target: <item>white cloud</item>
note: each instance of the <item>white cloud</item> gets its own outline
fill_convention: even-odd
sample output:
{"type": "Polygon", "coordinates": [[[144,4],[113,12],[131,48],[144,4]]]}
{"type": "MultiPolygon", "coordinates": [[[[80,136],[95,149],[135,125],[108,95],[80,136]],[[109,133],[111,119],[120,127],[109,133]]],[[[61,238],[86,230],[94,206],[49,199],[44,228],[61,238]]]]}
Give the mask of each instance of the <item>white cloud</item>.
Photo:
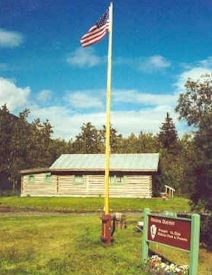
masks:
{"type": "Polygon", "coordinates": [[[37,98],[38,101],[46,102],[50,100],[52,97],[52,91],[48,90],[49,89],[45,89],[43,90],[42,90],[38,93],[37,98]]]}
{"type": "Polygon", "coordinates": [[[193,80],[194,81],[200,80],[202,75],[209,74],[211,73],[211,70],[207,68],[201,67],[193,67],[195,68],[191,68],[185,71],[179,75],[178,76],[177,82],[173,85],[176,86],[178,92],[183,92],[181,91],[185,90],[185,84],[186,82],[189,78],[193,80]]]}
{"type": "MultiPolygon", "coordinates": [[[[49,119],[54,131],[54,137],[69,139],[75,137],[81,131],[80,129],[83,123],[90,122],[99,129],[106,123],[106,117],[105,110],[103,110],[105,98],[103,95],[103,90],[95,90],[75,91],[69,94],[67,92],[65,99],[66,104],[46,106],[42,105],[41,102],[33,100],[31,102],[28,98],[31,91],[29,87],[23,88],[18,87],[13,81],[4,78],[0,78],[0,105],[7,103],[10,111],[15,112],[19,111],[24,107],[30,107],[31,113],[30,118],[33,119],[38,117],[42,120],[49,119]],[[67,104],[69,98],[71,104],[67,104]],[[90,107],[89,112],[85,111],[90,107]]],[[[117,129],[117,131],[127,137],[132,132],[138,135],[140,131],[147,132],[158,133],[162,123],[165,119],[166,112],[169,112],[174,121],[180,130],[180,125],[177,121],[174,111],[176,96],[163,94],[159,95],[155,95],[148,93],[142,93],[136,90],[125,90],[113,89],[113,102],[123,102],[121,111],[111,111],[111,122],[113,127],[117,129]],[[129,105],[124,103],[133,103],[137,102],[137,109],[128,110],[129,105]],[[146,104],[145,108],[142,107],[146,104]]],[[[39,97],[48,99],[52,92],[48,90],[43,90],[37,95],[39,97]]]]}
{"type": "MultiPolygon", "coordinates": [[[[91,122],[96,128],[100,129],[106,122],[106,114],[103,112],[94,112],[89,114],[83,113],[75,113],[71,110],[64,106],[51,106],[53,107],[41,108],[37,107],[32,109],[32,114],[33,118],[39,117],[44,120],[48,118],[53,126],[54,133],[54,137],[58,137],[67,139],[73,138],[80,133],[80,129],[83,123],[91,122]]],[[[163,106],[165,107],[159,107],[137,111],[129,111],[111,112],[111,122],[113,127],[117,129],[119,133],[124,134],[122,135],[127,136],[131,133],[139,134],[141,131],[145,132],[158,133],[162,122],[164,122],[166,113],[168,111],[175,122],[177,122],[176,115],[171,107],[163,106]]]]}
{"type": "Polygon", "coordinates": [[[99,97],[100,94],[101,96],[101,91],[95,91],[97,92],[91,91],[77,91],[73,92],[67,92],[66,99],[69,103],[69,104],[75,108],[85,109],[94,108],[98,108],[98,109],[103,107],[103,105],[102,101],[99,97]]]}
{"type": "Polygon", "coordinates": [[[193,64],[183,64],[184,71],[179,75],[177,76],[177,80],[175,84],[174,82],[174,85],[177,89],[178,92],[183,92],[181,91],[185,90],[185,84],[189,78],[193,80],[194,81],[201,80],[201,77],[207,74],[211,75],[212,71],[212,56],[210,56],[206,58],[206,59],[198,61],[193,64]]]}
{"type": "Polygon", "coordinates": [[[67,139],[67,140],[76,136],[80,132],[80,128],[82,124],[88,122],[92,122],[94,125],[101,126],[101,123],[104,123],[104,114],[102,113],[83,114],[74,112],[69,108],[65,106],[57,106],[45,107],[41,108],[40,106],[34,106],[31,110],[31,118],[33,119],[38,117],[42,120],[50,119],[49,120],[50,122],[53,127],[54,135],[54,137],[67,139]]]}
{"type": "Polygon", "coordinates": [[[19,46],[23,41],[23,37],[21,33],[12,31],[8,31],[3,29],[0,29],[0,47],[7,47],[11,48],[19,46]]]}
{"type": "Polygon", "coordinates": [[[39,117],[40,119],[44,121],[44,120],[48,119],[53,127],[54,135],[54,137],[69,139],[70,138],[72,133],[75,133],[75,130],[71,122],[72,122],[72,115],[70,110],[63,106],[58,106],[42,107],[38,105],[33,105],[35,106],[31,106],[31,110],[30,117],[32,120],[39,117]]]}
{"type": "Polygon", "coordinates": [[[212,56],[210,56],[206,59],[202,60],[199,62],[200,66],[204,67],[205,68],[212,69],[212,56]]]}
{"type": "Polygon", "coordinates": [[[149,108],[144,110],[136,111],[130,111],[112,112],[111,119],[113,126],[121,133],[126,136],[127,136],[131,133],[139,134],[141,132],[139,131],[145,132],[158,133],[162,123],[165,119],[166,112],[169,112],[174,121],[176,121],[176,115],[171,107],[167,106],[163,106],[161,107],[149,108]]]}
{"type": "MultiPolygon", "coordinates": [[[[141,131],[145,132],[158,133],[161,126],[165,119],[166,113],[168,111],[176,124],[176,125],[180,125],[177,121],[177,116],[174,110],[176,99],[176,95],[168,95],[164,94],[160,95],[155,95],[148,93],[140,93],[136,90],[123,90],[113,89],[113,102],[136,103],[141,105],[139,110],[124,110],[125,103],[122,107],[122,111],[111,111],[111,120],[112,126],[118,130],[122,135],[127,136],[131,133],[139,134],[141,131]],[[145,108],[142,107],[143,104],[147,104],[145,108]]],[[[106,123],[106,116],[105,111],[95,111],[95,108],[104,106],[101,100],[103,90],[99,91],[100,96],[94,99],[91,94],[98,94],[97,92],[84,90],[86,91],[76,91],[66,95],[65,101],[70,100],[71,107],[67,105],[61,106],[56,106],[42,107],[39,105],[31,107],[33,118],[40,117],[42,120],[49,119],[53,127],[54,133],[54,137],[58,137],[68,139],[73,138],[80,133],[80,129],[83,123],[91,122],[96,127],[99,129],[106,123]],[[90,111],[86,113],[86,108],[94,108],[90,111]],[[81,109],[84,109],[82,113],[81,109]]]]}
{"type": "Polygon", "coordinates": [[[171,62],[164,58],[163,56],[159,55],[156,55],[148,57],[145,61],[141,61],[139,68],[141,71],[145,71],[149,72],[163,70],[171,66],[171,62]]]}
{"type": "Polygon", "coordinates": [[[80,68],[87,67],[93,67],[99,65],[103,62],[104,62],[104,58],[102,58],[96,54],[93,48],[77,48],[74,52],[70,54],[70,55],[67,59],[67,61],[70,65],[80,67],[80,68]]]}
{"type": "Polygon", "coordinates": [[[156,94],[146,93],[140,92],[136,90],[114,90],[113,93],[114,101],[119,102],[131,103],[136,104],[142,104],[154,106],[162,106],[166,105],[167,106],[174,106],[177,100],[177,95],[175,94],[156,94]]]}
{"type": "Polygon", "coordinates": [[[154,56],[144,57],[139,57],[135,59],[133,59],[122,57],[117,58],[114,60],[114,64],[117,65],[124,65],[129,66],[140,71],[141,71],[149,73],[157,71],[162,71],[167,68],[171,66],[171,62],[161,55],[152,55],[154,56]]]}
{"type": "Polygon", "coordinates": [[[27,102],[28,102],[28,97],[31,91],[29,87],[21,88],[17,87],[14,81],[1,77],[0,78],[0,104],[1,106],[5,104],[7,104],[8,107],[10,111],[13,111],[20,107],[25,107],[27,102]]]}

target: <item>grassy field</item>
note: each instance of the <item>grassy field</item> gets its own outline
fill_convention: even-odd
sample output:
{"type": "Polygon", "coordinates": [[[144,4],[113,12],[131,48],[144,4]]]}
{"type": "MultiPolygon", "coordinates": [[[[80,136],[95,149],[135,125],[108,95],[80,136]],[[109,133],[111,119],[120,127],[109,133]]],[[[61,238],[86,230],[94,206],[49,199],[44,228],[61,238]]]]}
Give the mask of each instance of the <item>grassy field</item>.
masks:
{"type": "MultiPolygon", "coordinates": [[[[6,210],[10,212],[0,213],[0,274],[93,274],[104,274],[108,275],[115,274],[145,274],[141,268],[141,234],[134,231],[137,221],[141,219],[143,208],[149,208],[154,211],[161,211],[166,210],[178,212],[190,212],[189,200],[182,198],[176,198],[168,200],[163,200],[159,198],[149,199],[111,199],[110,204],[111,212],[115,212],[122,211],[127,213],[127,229],[116,231],[114,243],[109,247],[102,246],[100,239],[101,223],[100,216],[104,202],[102,198],[63,198],[27,197],[23,198],[17,197],[0,197],[0,212],[6,210]],[[89,212],[95,212],[90,215],[89,212]]],[[[152,248],[170,260],[178,264],[184,264],[188,263],[188,254],[161,246],[152,248]]],[[[211,275],[210,263],[212,262],[212,255],[201,249],[200,255],[199,274],[207,274],[211,275]]]]}
{"type": "MultiPolygon", "coordinates": [[[[98,212],[102,211],[104,202],[103,198],[64,198],[52,197],[48,198],[44,197],[0,197],[0,207],[7,207],[15,209],[24,210],[52,211],[71,212],[87,212],[91,211],[98,212]]],[[[110,199],[110,207],[112,212],[123,211],[143,211],[144,208],[149,208],[154,211],[161,211],[166,210],[180,212],[185,212],[190,211],[189,200],[183,198],[175,197],[174,199],[164,200],[160,198],[144,199],[129,199],[125,198],[121,199],[110,199]]]]}
{"type": "Polygon", "coordinates": [[[116,236],[116,240],[112,246],[107,248],[103,247],[99,239],[100,233],[100,220],[98,216],[64,216],[60,217],[5,217],[0,220],[0,236],[1,240],[0,255],[0,274],[142,274],[140,263],[140,240],[141,236],[134,233],[130,225],[128,230],[119,231],[116,236]]]}
{"type": "MultiPolygon", "coordinates": [[[[84,274],[104,274],[108,275],[117,274],[144,274],[141,269],[141,234],[134,231],[135,226],[141,215],[127,216],[127,229],[119,230],[115,232],[115,242],[109,247],[103,247],[99,239],[100,235],[100,217],[95,213],[94,215],[70,215],[31,217],[17,217],[15,216],[1,217],[0,222],[0,237],[1,241],[0,250],[0,274],[84,274]]],[[[200,259],[199,273],[204,275],[211,274],[209,268],[212,258],[211,254],[201,250],[200,259]]],[[[168,251],[166,247],[163,253],[170,258],[184,264],[186,258],[184,252],[173,252],[173,249],[168,251]]]]}

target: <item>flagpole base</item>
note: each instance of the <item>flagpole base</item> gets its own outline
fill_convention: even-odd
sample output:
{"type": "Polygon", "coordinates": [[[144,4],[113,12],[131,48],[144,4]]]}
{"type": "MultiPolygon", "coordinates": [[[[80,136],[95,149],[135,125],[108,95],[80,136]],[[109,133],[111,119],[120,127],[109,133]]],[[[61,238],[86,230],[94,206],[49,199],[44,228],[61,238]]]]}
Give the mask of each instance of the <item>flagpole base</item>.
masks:
{"type": "Polygon", "coordinates": [[[101,239],[102,243],[106,244],[104,245],[109,245],[111,244],[113,240],[112,235],[112,216],[109,214],[107,214],[103,213],[101,218],[102,222],[102,230],[101,239]]]}

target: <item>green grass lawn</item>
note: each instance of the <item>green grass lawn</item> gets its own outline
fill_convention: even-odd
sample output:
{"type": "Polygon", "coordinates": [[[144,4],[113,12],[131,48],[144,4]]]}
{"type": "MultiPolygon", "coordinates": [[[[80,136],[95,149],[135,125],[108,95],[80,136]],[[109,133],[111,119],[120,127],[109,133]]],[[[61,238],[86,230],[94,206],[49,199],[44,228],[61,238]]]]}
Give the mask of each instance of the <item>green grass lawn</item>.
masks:
{"type": "Polygon", "coordinates": [[[110,247],[103,247],[100,241],[100,220],[98,216],[95,216],[73,216],[51,217],[7,217],[1,218],[0,225],[0,237],[1,241],[0,252],[0,274],[142,274],[140,262],[141,255],[140,248],[140,242],[141,236],[133,232],[131,224],[128,229],[117,232],[114,244],[110,247]]]}
{"type": "MultiPolygon", "coordinates": [[[[99,217],[96,213],[95,215],[74,215],[30,217],[14,217],[16,216],[1,217],[0,222],[0,274],[74,274],[100,274],[104,275],[121,274],[125,275],[132,274],[143,274],[141,267],[141,234],[134,232],[135,226],[141,215],[135,216],[127,215],[127,229],[117,230],[114,235],[115,241],[110,247],[104,247],[100,241],[101,222],[99,217]]],[[[200,256],[200,261],[199,274],[206,274],[212,259],[211,254],[201,251],[200,256]]],[[[186,260],[184,252],[175,251],[172,249],[168,250],[165,247],[163,252],[168,257],[183,263],[186,260]]]]}
{"type": "MultiPolygon", "coordinates": [[[[0,197],[0,207],[8,207],[16,209],[22,209],[44,211],[67,211],[71,212],[96,211],[94,212],[102,211],[104,203],[104,198],[76,198],[40,197],[0,197]]],[[[123,211],[143,211],[144,208],[149,208],[154,211],[161,211],[166,210],[180,212],[185,212],[190,211],[189,200],[179,197],[175,197],[174,199],[164,200],[160,198],[144,199],[134,199],[122,198],[124,199],[116,198],[110,199],[110,207],[112,212],[123,211]]]]}

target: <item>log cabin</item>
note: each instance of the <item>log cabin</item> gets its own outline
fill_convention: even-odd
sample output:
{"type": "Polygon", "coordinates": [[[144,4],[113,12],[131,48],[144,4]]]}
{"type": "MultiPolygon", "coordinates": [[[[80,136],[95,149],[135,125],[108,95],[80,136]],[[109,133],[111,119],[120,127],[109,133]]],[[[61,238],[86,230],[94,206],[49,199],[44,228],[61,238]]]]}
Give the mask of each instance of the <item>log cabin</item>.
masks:
{"type": "MultiPolygon", "coordinates": [[[[105,155],[103,154],[63,154],[48,168],[21,170],[21,196],[54,196],[87,197],[100,197],[104,196],[104,183],[105,155]]],[[[159,155],[158,153],[144,153],[142,154],[112,154],[110,157],[110,180],[109,189],[110,197],[129,198],[152,198],[152,175],[158,171],[159,155]]]]}

